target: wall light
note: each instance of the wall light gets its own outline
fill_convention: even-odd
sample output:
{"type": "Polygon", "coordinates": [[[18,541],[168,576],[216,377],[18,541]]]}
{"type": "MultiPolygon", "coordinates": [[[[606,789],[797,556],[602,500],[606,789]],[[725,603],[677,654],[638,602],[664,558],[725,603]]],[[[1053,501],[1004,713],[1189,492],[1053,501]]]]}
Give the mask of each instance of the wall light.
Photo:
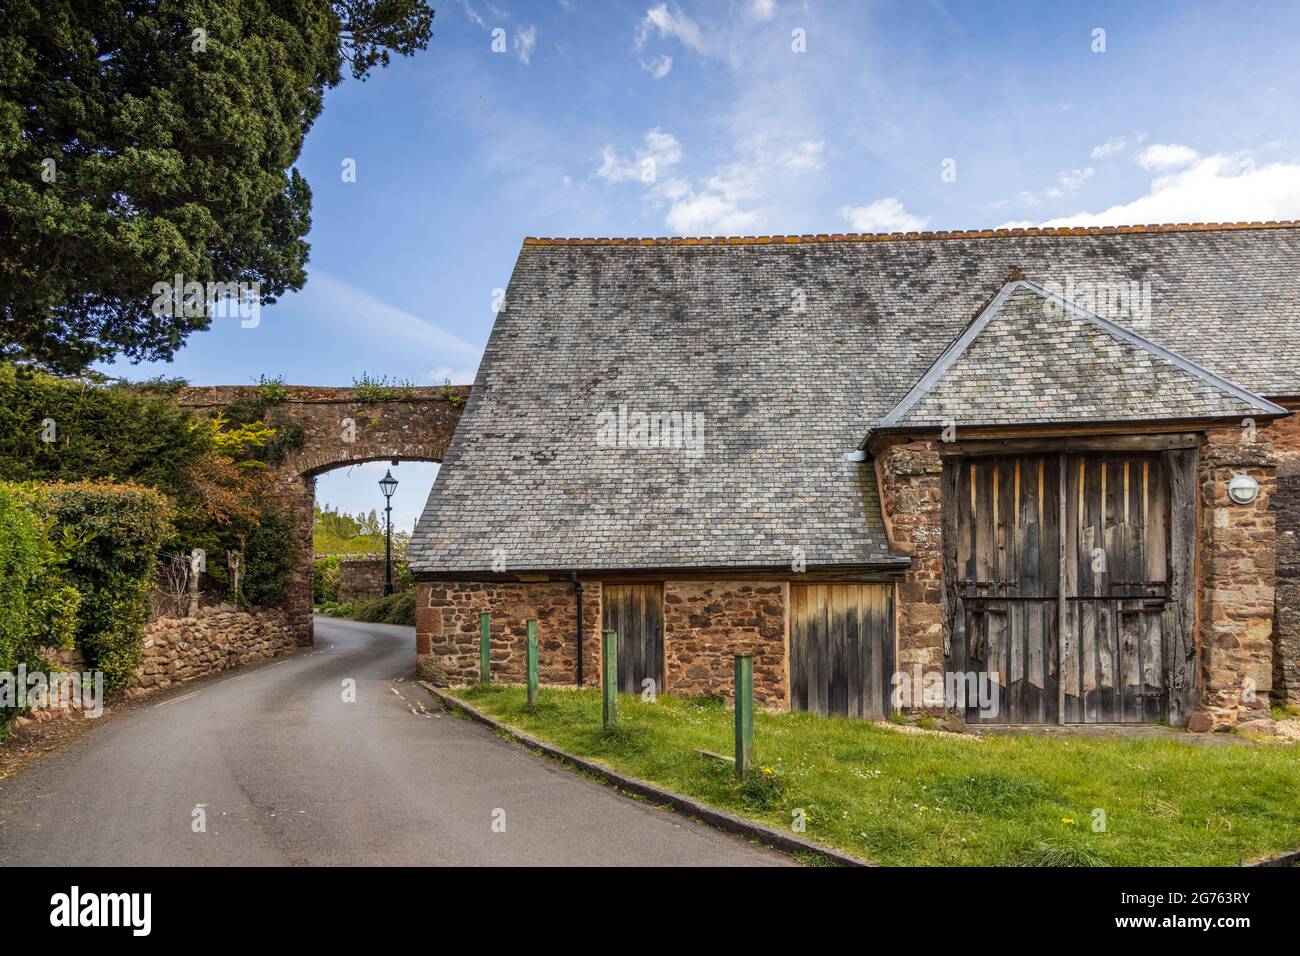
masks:
{"type": "Polygon", "coordinates": [[[1228,495],[1234,503],[1241,505],[1248,505],[1255,501],[1259,493],[1259,484],[1252,476],[1242,474],[1233,478],[1228,487],[1228,495]]]}

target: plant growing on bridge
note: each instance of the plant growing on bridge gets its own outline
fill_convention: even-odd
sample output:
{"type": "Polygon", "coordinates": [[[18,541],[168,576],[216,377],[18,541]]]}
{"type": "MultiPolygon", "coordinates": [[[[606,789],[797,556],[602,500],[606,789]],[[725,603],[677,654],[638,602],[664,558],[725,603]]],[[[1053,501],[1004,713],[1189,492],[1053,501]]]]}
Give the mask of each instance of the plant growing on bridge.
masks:
{"type": "Polygon", "coordinates": [[[390,379],[386,374],[374,379],[364,370],[360,377],[353,377],[353,387],[356,399],[363,403],[409,400],[415,398],[414,383],[409,380],[396,378],[390,379]]]}
{"type": "Polygon", "coordinates": [[[263,305],[305,285],[312,191],[295,167],[306,134],[322,110],[325,92],[342,81],[345,65],[356,79],[427,46],[434,12],[424,0],[343,0],[269,4],[252,0],[129,0],[99,4],[60,0],[11,0],[0,7],[0,46],[4,68],[0,83],[0,309],[0,357],[24,356],[59,371],[75,371],[96,360],[122,355],[135,359],[169,359],[191,333],[211,325],[210,310],[159,308],[158,283],[249,283],[263,305]]]}

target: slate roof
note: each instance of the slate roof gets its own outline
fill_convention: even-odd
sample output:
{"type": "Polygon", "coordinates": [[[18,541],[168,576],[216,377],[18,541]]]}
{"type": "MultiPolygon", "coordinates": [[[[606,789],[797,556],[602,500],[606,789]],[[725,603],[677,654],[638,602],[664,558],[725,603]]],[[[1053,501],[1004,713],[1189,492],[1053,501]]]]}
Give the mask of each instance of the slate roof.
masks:
{"type": "Polygon", "coordinates": [[[870,461],[860,465],[843,461],[935,362],[1016,271],[1047,289],[1073,289],[1072,299],[1255,394],[1300,397],[1300,227],[1081,231],[1078,235],[943,234],[935,237],[760,237],[749,240],[525,240],[470,397],[409,548],[412,569],[420,573],[490,571],[498,557],[507,571],[786,567],[799,555],[809,567],[873,565],[890,560],[870,461]],[[700,448],[639,448],[631,425],[637,412],[701,413],[704,427],[700,448]],[[1149,295],[1149,310],[1110,293],[1116,287],[1149,295]],[[617,422],[622,405],[630,418],[621,445],[617,422]]]}
{"type": "Polygon", "coordinates": [[[1025,280],[1010,281],[893,409],[883,417],[876,431],[898,431],[954,425],[959,432],[963,427],[1044,424],[1111,423],[1131,421],[1233,419],[1285,415],[1286,410],[1235,385],[1136,334],[1025,280]]]}

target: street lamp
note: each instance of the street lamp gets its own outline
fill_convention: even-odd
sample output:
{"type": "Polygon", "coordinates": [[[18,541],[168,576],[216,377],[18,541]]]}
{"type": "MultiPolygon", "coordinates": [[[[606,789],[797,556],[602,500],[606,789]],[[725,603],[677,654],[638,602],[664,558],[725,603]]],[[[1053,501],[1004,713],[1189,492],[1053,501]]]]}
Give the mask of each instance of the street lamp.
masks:
{"type": "Polygon", "coordinates": [[[391,545],[392,541],[391,528],[391,498],[398,485],[398,481],[392,476],[390,468],[384,478],[379,481],[380,488],[386,498],[386,578],[384,595],[389,597],[393,592],[392,560],[391,545]]]}

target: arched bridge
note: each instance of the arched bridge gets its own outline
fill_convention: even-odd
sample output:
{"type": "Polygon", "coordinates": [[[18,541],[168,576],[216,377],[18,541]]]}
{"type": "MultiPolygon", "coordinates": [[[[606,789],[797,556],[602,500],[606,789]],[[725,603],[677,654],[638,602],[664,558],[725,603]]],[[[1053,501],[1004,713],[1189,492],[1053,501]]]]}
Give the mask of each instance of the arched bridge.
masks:
{"type": "MultiPolygon", "coordinates": [[[[312,643],[312,533],[316,475],[337,467],[391,459],[441,462],[458,423],[470,386],[392,388],[362,391],[354,388],[287,386],[283,400],[267,403],[266,419],[295,423],[302,429],[301,440],[270,472],[275,503],[292,517],[299,546],[293,580],[284,606],[302,644],[312,643]]],[[[185,387],[178,395],[179,403],[200,412],[214,413],[231,404],[265,400],[262,386],[185,387]]]]}

